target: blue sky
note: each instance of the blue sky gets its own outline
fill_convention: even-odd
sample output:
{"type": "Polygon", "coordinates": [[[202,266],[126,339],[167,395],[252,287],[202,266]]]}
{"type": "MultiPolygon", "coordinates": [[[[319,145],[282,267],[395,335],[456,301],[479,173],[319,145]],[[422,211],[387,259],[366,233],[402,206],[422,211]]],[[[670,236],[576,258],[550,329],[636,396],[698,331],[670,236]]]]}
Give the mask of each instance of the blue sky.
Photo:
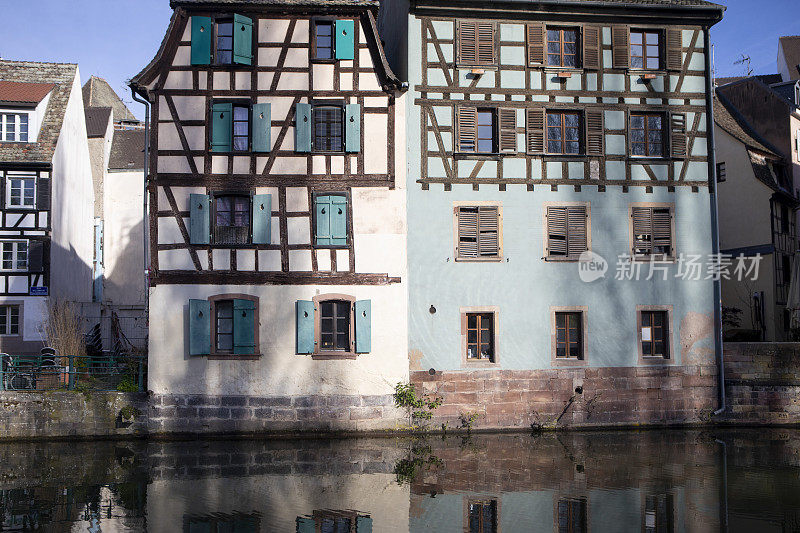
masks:
{"type": "MultiPolygon", "coordinates": [[[[125,81],[137,73],[155,54],[166,29],[171,12],[167,0],[4,0],[0,0],[4,23],[0,45],[0,58],[21,60],[75,62],[79,64],[82,83],[92,74],[105,78],[127,103],[131,100],[125,81]],[[26,21],[13,24],[9,21],[26,21]]],[[[716,67],[718,76],[744,75],[744,66],[734,64],[741,54],[750,55],[753,72],[759,74],[776,72],[777,38],[782,35],[800,34],[800,11],[797,0],[717,0],[728,7],[725,19],[712,30],[712,41],[715,45],[716,67]]],[[[129,107],[137,115],[142,116],[141,104],[130,103],[129,107]]]]}

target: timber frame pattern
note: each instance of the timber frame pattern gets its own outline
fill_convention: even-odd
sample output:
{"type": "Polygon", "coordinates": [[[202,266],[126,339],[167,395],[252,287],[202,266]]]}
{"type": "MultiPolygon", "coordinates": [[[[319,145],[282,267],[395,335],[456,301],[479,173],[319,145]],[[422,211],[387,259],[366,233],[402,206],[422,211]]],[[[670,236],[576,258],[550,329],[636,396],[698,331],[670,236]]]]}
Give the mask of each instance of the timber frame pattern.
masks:
{"type": "MultiPolygon", "coordinates": [[[[618,186],[626,193],[630,187],[645,187],[648,193],[655,187],[666,187],[671,193],[677,187],[690,187],[693,192],[708,186],[707,174],[694,178],[688,170],[692,163],[707,166],[708,159],[702,147],[706,138],[706,93],[684,91],[686,76],[706,78],[706,72],[692,59],[705,53],[702,43],[703,31],[699,26],[669,25],[669,30],[691,31],[690,43],[681,42],[682,64],[671,72],[659,69],[657,76],[662,78],[663,90],[655,90],[653,80],[639,79],[640,71],[612,67],[610,59],[614,52],[609,37],[612,24],[608,22],[591,23],[599,28],[599,68],[577,69],[531,65],[527,26],[521,41],[504,39],[501,31],[495,31],[496,65],[487,69],[487,74],[477,75],[456,61],[457,22],[476,15],[467,11],[456,16],[439,14],[422,7],[415,12],[421,28],[421,83],[414,87],[420,96],[414,102],[420,109],[421,167],[418,182],[425,191],[433,184],[443,184],[445,192],[451,190],[454,184],[471,185],[474,191],[481,186],[493,185],[504,191],[508,185],[526,185],[529,192],[536,186],[550,186],[554,192],[558,186],[595,186],[602,192],[609,186],[618,186]],[[625,113],[625,127],[609,129],[604,121],[603,138],[624,136],[625,153],[572,156],[527,153],[525,144],[518,142],[516,152],[487,155],[466,155],[457,153],[456,108],[465,103],[481,107],[511,109],[586,110],[621,111],[625,113]],[[653,159],[630,157],[629,113],[634,112],[685,113],[689,117],[684,126],[687,148],[684,156],[653,159]],[[504,65],[501,47],[525,48],[525,61],[504,65]],[[503,167],[508,158],[524,159],[524,170],[512,175],[503,167]],[[505,75],[524,75],[524,87],[507,87],[502,81],[505,75]],[[624,87],[606,88],[610,75],[624,78],[624,87]],[[606,162],[614,162],[625,167],[621,172],[608,172],[606,162]],[[452,24],[453,29],[444,36],[437,35],[436,29],[452,24]],[[567,88],[569,76],[580,79],[580,87],[567,88]],[[548,176],[548,169],[560,162],[559,176],[548,176]],[[436,118],[452,113],[450,123],[444,126],[436,118]],[[575,177],[575,164],[582,164],[583,174],[575,177]],[[494,77],[494,82],[480,83],[481,76],[494,77]],[[646,90],[632,90],[632,83],[640,83],[646,90]],[[571,71],[568,76],[560,76],[564,70],[571,71]],[[590,71],[594,79],[589,81],[590,71]]],[[[541,24],[542,20],[486,18],[486,13],[479,13],[480,18],[501,25],[541,24]]],[[[589,25],[552,16],[555,26],[581,28],[589,25]]],[[[516,127],[517,137],[527,142],[526,124],[517,119],[516,127]]],[[[664,31],[665,25],[635,24],[635,28],[652,28],[664,31]]],[[[544,14],[545,25],[551,20],[544,14]]]]}
{"type": "Polygon", "coordinates": [[[160,50],[151,63],[130,82],[132,87],[151,102],[153,122],[149,140],[150,147],[148,184],[151,263],[151,285],[168,283],[253,284],[383,284],[400,282],[387,274],[357,273],[353,234],[352,189],[359,187],[395,189],[395,95],[402,86],[389,67],[377,35],[373,12],[363,7],[303,7],[256,5],[234,5],[221,3],[213,10],[176,8],[160,50]],[[278,220],[278,231],[270,244],[249,244],[236,247],[191,244],[188,224],[190,212],[184,199],[201,188],[206,195],[223,191],[272,193],[272,221],[278,220]],[[351,154],[297,153],[292,143],[296,104],[334,98],[361,105],[361,151],[351,154]],[[271,115],[272,149],[265,153],[246,152],[217,155],[209,150],[212,99],[249,99],[251,103],[271,101],[274,110],[279,100],[286,116],[271,115]],[[191,15],[213,17],[235,11],[253,18],[252,65],[194,65],[175,60],[181,50],[191,46],[189,24],[191,15]],[[332,86],[322,90],[316,80],[309,26],[316,16],[337,16],[356,20],[354,60],[347,62],[325,62],[332,71],[332,86]],[[347,265],[335,249],[321,249],[314,245],[314,195],[321,193],[347,196],[347,265]],[[385,116],[385,165],[377,172],[369,161],[364,142],[372,132],[365,130],[365,117],[385,116]],[[187,250],[192,264],[179,268],[160,268],[159,255],[176,250],[187,250]],[[307,218],[309,235],[303,242],[289,242],[290,219],[307,218]],[[170,243],[159,237],[160,227],[167,220],[174,220],[181,237],[170,243]],[[301,250],[310,252],[310,269],[290,266],[290,252],[301,250]],[[308,201],[304,208],[292,210],[286,195],[302,189],[308,201]],[[159,133],[174,124],[180,146],[167,146],[159,133]],[[186,97],[195,98],[195,112],[181,111],[177,101],[186,97]],[[252,251],[253,257],[247,268],[236,268],[242,250],[252,251]],[[265,28],[286,28],[280,39],[262,36],[265,28]],[[318,253],[330,254],[330,270],[324,270],[318,263],[318,253]],[[279,259],[265,268],[262,252],[279,253],[279,259]],[[180,160],[180,170],[164,167],[167,160],[180,160]],[[189,130],[201,130],[202,147],[189,130]],[[302,55],[299,65],[292,65],[286,58],[297,56],[302,55]],[[277,58],[274,64],[264,64],[262,57],[277,58]],[[203,106],[203,116],[197,116],[196,106],[203,106]],[[220,263],[220,252],[227,256],[220,263]]]}

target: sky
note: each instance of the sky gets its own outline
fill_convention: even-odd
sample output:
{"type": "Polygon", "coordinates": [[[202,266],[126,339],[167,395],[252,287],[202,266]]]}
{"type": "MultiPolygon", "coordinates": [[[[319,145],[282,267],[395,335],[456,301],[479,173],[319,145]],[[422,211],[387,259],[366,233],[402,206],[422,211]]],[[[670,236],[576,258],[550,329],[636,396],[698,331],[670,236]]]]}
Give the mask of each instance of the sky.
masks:
{"type": "MultiPolygon", "coordinates": [[[[143,106],[132,101],[126,81],[141,70],[155,55],[166,30],[171,13],[168,0],[0,0],[0,10],[3,14],[3,29],[0,35],[0,57],[5,59],[78,63],[82,84],[92,75],[105,78],[128,105],[132,112],[142,118],[143,106]],[[14,24],[9,21],[26,21],[14,24]]],[[[799,0],[717,0],[728,7],[723,21],[712,29],[712,41],[715,45],[715,64],[717,76],[745,75],[746,66],[733,64],[743,55],[749,56],[753,74],[775,73],[779,35],[800,35],[800,17],[799,0]]]]}

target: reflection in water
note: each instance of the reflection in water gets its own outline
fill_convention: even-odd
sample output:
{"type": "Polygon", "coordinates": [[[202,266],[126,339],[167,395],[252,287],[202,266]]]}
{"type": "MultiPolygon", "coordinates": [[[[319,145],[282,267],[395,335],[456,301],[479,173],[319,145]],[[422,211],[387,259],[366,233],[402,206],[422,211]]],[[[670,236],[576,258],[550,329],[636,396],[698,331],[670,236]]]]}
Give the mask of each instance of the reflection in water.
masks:
{"type": "Polygon", "coordinates": [[[439,532],[559,532],[640,531],[650,533],[723,531],[746,532],[800,532],[800,430],[762,430],[605,432],[522,435],[474,435],[468,438],[225,441],[94,443],[33,443],[0,445],[0,531],[243,533],[279,531],[306,533],[439,532]]]}

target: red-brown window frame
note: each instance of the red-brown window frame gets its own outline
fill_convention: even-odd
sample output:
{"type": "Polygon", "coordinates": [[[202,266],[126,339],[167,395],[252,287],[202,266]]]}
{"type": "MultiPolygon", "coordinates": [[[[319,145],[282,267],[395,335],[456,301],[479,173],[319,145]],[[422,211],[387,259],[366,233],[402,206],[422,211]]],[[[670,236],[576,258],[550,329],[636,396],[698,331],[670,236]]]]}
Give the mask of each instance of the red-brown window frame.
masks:
{"type": "Polygon", "coordinates": [[[580,111],[574,110],[568,110],[548,109],[545,114],[545,138],[546,154],[574,156],[582,155],[585,151],[583,129],[583,115],[580,111]],[[578,129],[578,141],[566,140],[566,134],[565,115],[575,115],[578,119],[578,126],[575,128],[570,127],[570,129],[578,129]],[[558,115],[560,118],[560,123],[561,139],[550,139],[550,134],[549,115],[558,115]],[[565,152],[567,142],[578,142],[578,151],[574,153],[565,152]],[[550,151],[550,142],[561,142],[561,150],[557,152],[550,151]]]}
{"type": "Polygon", "coordinates": [[[641,348],[643,357],[661,358],[666,360],[670,358],[669,320],[669,314],[667,310],[640,310],[639,327],[640,333],[644,326],[645,316],[649,316],[651,332],[650,341],[641,340],[641,348]],[[662,325],[657,327],[662,331],[663,347],[663,353],[654,353],[654,349],[656,344],[654,332],[652,331],[656,329],[654,317],[660,314],[662,325]],[[650,354],[645,353],[644,345],[650,344],[650,354]]]}
{"type": "Polygon", "coordinates": [[[489,312],[468,312],[466,315],[466,333],[467,335],[465,356],[468,361],[484,361],[495,362],[495,345],[494,322],[495,318],[493,313],[489,312]],[[489,323],[489,332],[490,338],[488,342],[491,351],[488,357],[482,356],[480,348],[484,343],[481,337],[481,330],[487,328],[482,328],[482,321],[486,319],[489,323]],[[476,350],[476,357],[469,357],[469,350],[471,346],[475,346],[476,350]],[[470,328],[469,324],[471,316],[476,318],[476,328],[470,328]],[[476,342],[470,342],[469,338],[470,332],[476,332],[476,342]]]}
{"type": "Polygon", "coordinates": [[[574,68],[581,68],[580,44],[581,40],[581,32],[579,27],[557,27],[549,26],[545,28],[545,65],[549,67],[574,68]],[[573,43],[573,41],[564,41],[564,31],[574,31],[576,35],[575,46],[575,54],[564,54],[564,48],[565,43],[573,43]],[[549,43],[558,41],[560,52],[557,54],[553,53],[549,51],[549,43]],[[575,55],[575,64],[571,66],[564,65],[564,56],[575,55]],[[559,34],[559,41],[550,40],[549,31],[557,31],[559,34]],[[550,64],[550,55],[558,55],[559,60],[558,64],[550,64]]]}
{"type": "Polygon", "coordinates": [[[582,312],[578,311],[556,311],[555,314],[556,353],[555,357],[560,360],[562,359],[581,360],[584,358],[583,319],[582,312]],[[570,351],[570,344],[576,341],[578,345],[578,353],[573,355],[570,351]],[[570,335],[570,329],[577,329],[576,333],[577,339],[571,340],[570,335]],[[564,331],[564,341],[559,343],[558,336],[559,331],[564,331]],[[565,355],[559,356],[558,351],[559,347],[564,347],[565,355]],[[566,320],[563,326],[559,325],[559,320],[560,316],[566,320]],[[574,319],[577,324],[575,328],[571,328],[570,323],[574,319]]]}
{"type": "Polygon", "coordinates": [[[632,157],[640,157],[663,158],[668,157],[667,132],[668,134],[667,123],[668,117],[666,113],[654,112],[631,112],[629,121],[630,137],[630,152],[632,157]],[[659,117],[661,120],[661,127],[659,131],[661,136],[661,154],[655,155],[651,154],[649,135],[650,131],[648,119],[652,117],[659,117]],[[644,142],[637,142],[633,141],[633,130],[642,130],[644,133],[644,142]],[[643,118],[644,124],[644,128],[633,128],[633,122],[634,117],[639,117],[643,118]],[[638,144],[643,144],[645,149],[645,154],[634,154],[633,146],[638,144]]]}
{"type": "MultiPolygon", "coordinates": [[[[663,66],[663,45],[664,39],[663,32],[659,30],[649,29],[631,29],[629,35],[630,57],[630,64],[632,69],[651,70],[662,70],[663,66]],[[658,56],[647,55],[647,48],[648,44],[647,39],[648,35],[657,37],[656,45],[658,49],[658,56]],[[650,58],[656,58],[659,64],[655,67],[647,67],[647,61],[650,58]],[[642,67],[633,67],[633,57],[638,57],[642,58],[642,67]],[[642,38],[641,45],[633,43],[633,34],[641,34],[642,38]],[[634,46],[641,46],[642,50],[642,55],[634,55],[634,46]]],[[[651,43],[649,46],[653,46],[651,43]]]]}

